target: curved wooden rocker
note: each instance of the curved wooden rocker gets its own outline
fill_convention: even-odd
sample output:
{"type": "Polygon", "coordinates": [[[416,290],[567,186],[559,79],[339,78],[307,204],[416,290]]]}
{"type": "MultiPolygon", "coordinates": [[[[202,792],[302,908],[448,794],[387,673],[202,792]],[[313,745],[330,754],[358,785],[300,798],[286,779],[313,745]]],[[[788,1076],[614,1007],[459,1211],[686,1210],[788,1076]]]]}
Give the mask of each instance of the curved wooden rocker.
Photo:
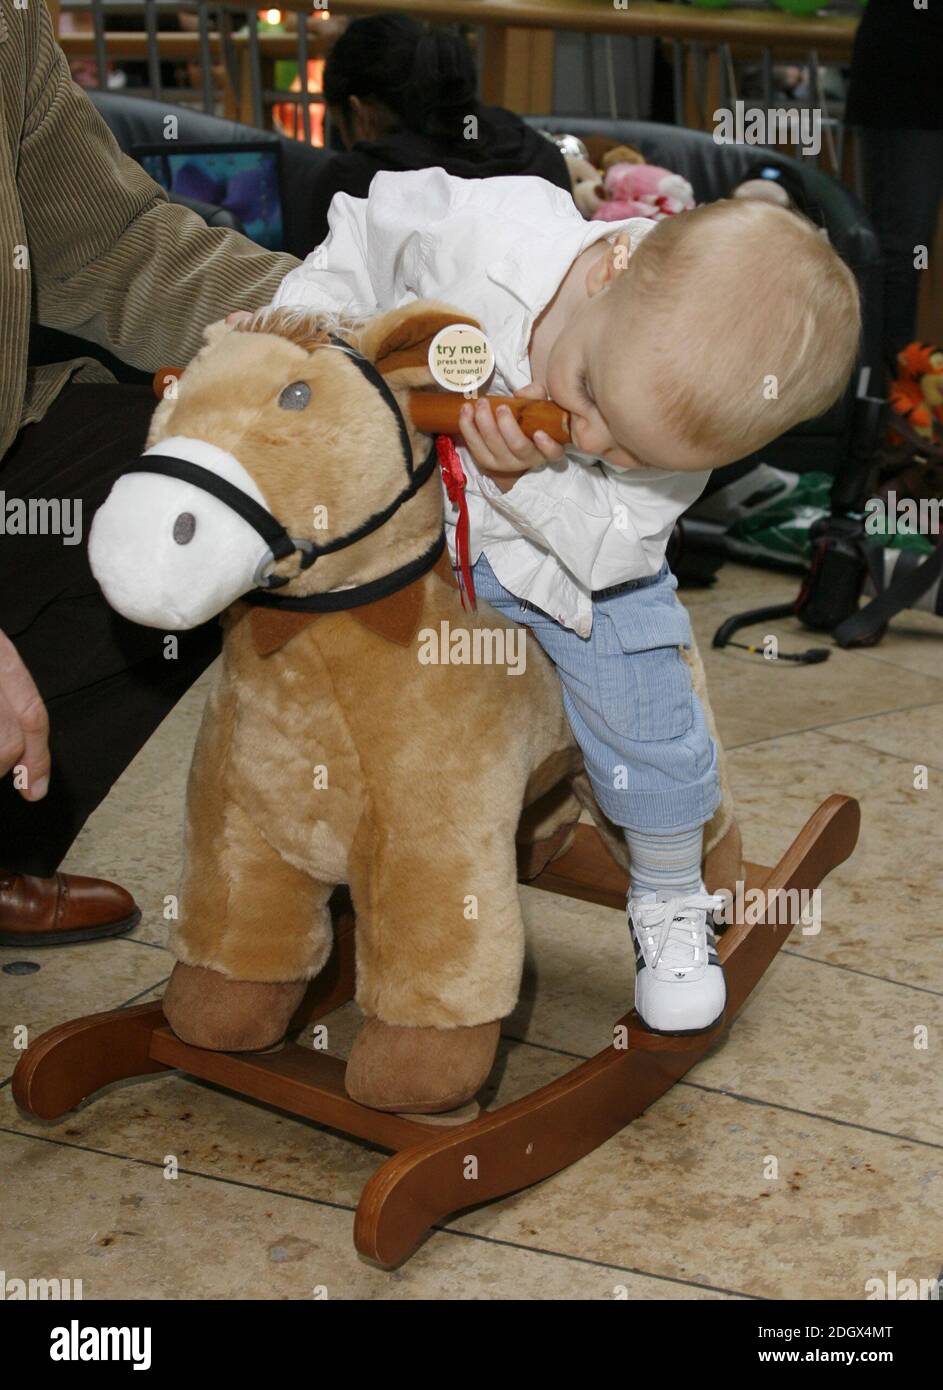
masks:
{"type": "MultiPolygon", "coordinates": [[[[445,1127],[368,1109],[345,1095],[343,1059],[292,1043],[272,1054],[229,1054],[203,1050],[181,1042],[168,1028],[158,1002],[77,1019],[46,1032],[23,1054],[13,1077],[13,1094],[21,1110],[44,1119],[56,1119],[111,1082],[174,1068],[395,1152],[364,1186],[354,1224],[355,1247],[365,1257],[389,1269],[406,1259],[435,1224],[460,1209],[518,1191],[551,1175],[597,1148],[660,1097],[708,1051],[732,1020],[796,924],[757,917],[755,924],[734,923],[724,932],[718,948],[727,976],[728,1002],[725,1018],[716,1028],[697,1036],[665,1037],[645,1031],[633,1010],[614,1025],[613,1044],[551,1083],[514,1102],[462,1124],[445,1127]],[[470,1157],[475,1158],[476,1179],[468,1180],[470,1157]]],[[[812,890],[854,851],[861,817],[857,801],[833,794],[816,810],[774,869],[747,864],[746,890],[760,888],[780,908],[790,890],[812,890]]],[[[593,827],[580,825],[573,846],[531,885],[615,907],[623,907],[628,884],[593,827]]],[[[293,1023],[298,1027],[325,1016],[354,996],[354,920],[349,904],[340,894],[335,904],[335,950],[327,967],[313,984],[293,1023]]]]}

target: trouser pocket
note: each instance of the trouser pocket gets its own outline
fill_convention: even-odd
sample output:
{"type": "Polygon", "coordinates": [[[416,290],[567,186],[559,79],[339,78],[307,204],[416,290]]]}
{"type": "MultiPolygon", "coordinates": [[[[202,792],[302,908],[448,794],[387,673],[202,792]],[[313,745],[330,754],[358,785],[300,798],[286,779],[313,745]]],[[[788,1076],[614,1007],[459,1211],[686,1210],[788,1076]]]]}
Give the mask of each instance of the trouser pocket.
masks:
{"type": "Polygon", "coordinates": [[[654,604],[633,613],[631,602],[597,607],[596,673],[598,710],[605,723],[620,737],[641,742],[666,741],[684,736],[694,721],[694,695],[689,668],[681,652],[691,641],[689,618],[670,590],[654,604]]]}

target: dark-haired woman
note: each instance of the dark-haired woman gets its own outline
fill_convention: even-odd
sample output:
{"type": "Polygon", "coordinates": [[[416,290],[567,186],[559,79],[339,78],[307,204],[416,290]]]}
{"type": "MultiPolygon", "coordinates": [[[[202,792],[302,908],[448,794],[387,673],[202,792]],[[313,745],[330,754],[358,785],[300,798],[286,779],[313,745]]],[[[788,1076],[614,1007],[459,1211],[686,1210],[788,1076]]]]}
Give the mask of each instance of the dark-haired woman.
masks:
{"type": "Polygon", "coordinates": [[[571,192],[571,183],[565,159],[556,146],[514,114],[501,108],[480,105],[476,95],[476,71],[469,48],[457,28],[428,27],[404,15],[384,15],[354,20],[334,45],[324,70],[324,98],[347,152],[331,158],[314,187],[310,211],[311,243],[316,246],[327,234],[327,215],[333,195],[340,192],[364,198],[375,174],[381,170],[411,170],[439,166],[454,177],[481,178],[503,175],[537,175],[571,192]]]}

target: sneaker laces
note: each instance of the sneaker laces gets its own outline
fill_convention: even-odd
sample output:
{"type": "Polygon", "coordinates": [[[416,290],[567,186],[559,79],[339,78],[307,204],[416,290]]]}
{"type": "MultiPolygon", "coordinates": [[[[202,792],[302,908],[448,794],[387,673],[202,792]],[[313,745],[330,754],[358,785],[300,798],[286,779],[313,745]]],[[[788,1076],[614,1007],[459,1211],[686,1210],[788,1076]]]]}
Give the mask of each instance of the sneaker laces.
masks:
{"type": "Polygon", "coordinates": [[[638,909],[640,929],[648,935],[655,935],[655,955],[650,967],[655,970],[662,962],[666,968],[687,969],[706,962],[706,912],[723,909],[725,898],[718,894],[695,894],[691,895],[679,895],[640,905],[638,909]],[[699,945],[701,936],[705,939],[704,961],[699,960],[699,945]]]}

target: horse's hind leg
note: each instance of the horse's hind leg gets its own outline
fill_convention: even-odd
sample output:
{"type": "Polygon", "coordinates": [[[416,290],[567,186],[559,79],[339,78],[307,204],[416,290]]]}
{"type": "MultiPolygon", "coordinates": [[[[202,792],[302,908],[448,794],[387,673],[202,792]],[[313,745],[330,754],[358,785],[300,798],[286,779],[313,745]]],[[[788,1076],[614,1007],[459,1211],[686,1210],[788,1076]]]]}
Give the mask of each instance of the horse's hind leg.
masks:
{"type": "Polygon", "coordinates": [[[582,759],[575,745],[549,755],[530,777],[525,794],[524,807],[516,834],[518,876],[523,882],[535,878],[552,862],[566,852],[573,840],[581,811],[581,802],[573,788],[573,778],[582,765],[582,759]]]}

